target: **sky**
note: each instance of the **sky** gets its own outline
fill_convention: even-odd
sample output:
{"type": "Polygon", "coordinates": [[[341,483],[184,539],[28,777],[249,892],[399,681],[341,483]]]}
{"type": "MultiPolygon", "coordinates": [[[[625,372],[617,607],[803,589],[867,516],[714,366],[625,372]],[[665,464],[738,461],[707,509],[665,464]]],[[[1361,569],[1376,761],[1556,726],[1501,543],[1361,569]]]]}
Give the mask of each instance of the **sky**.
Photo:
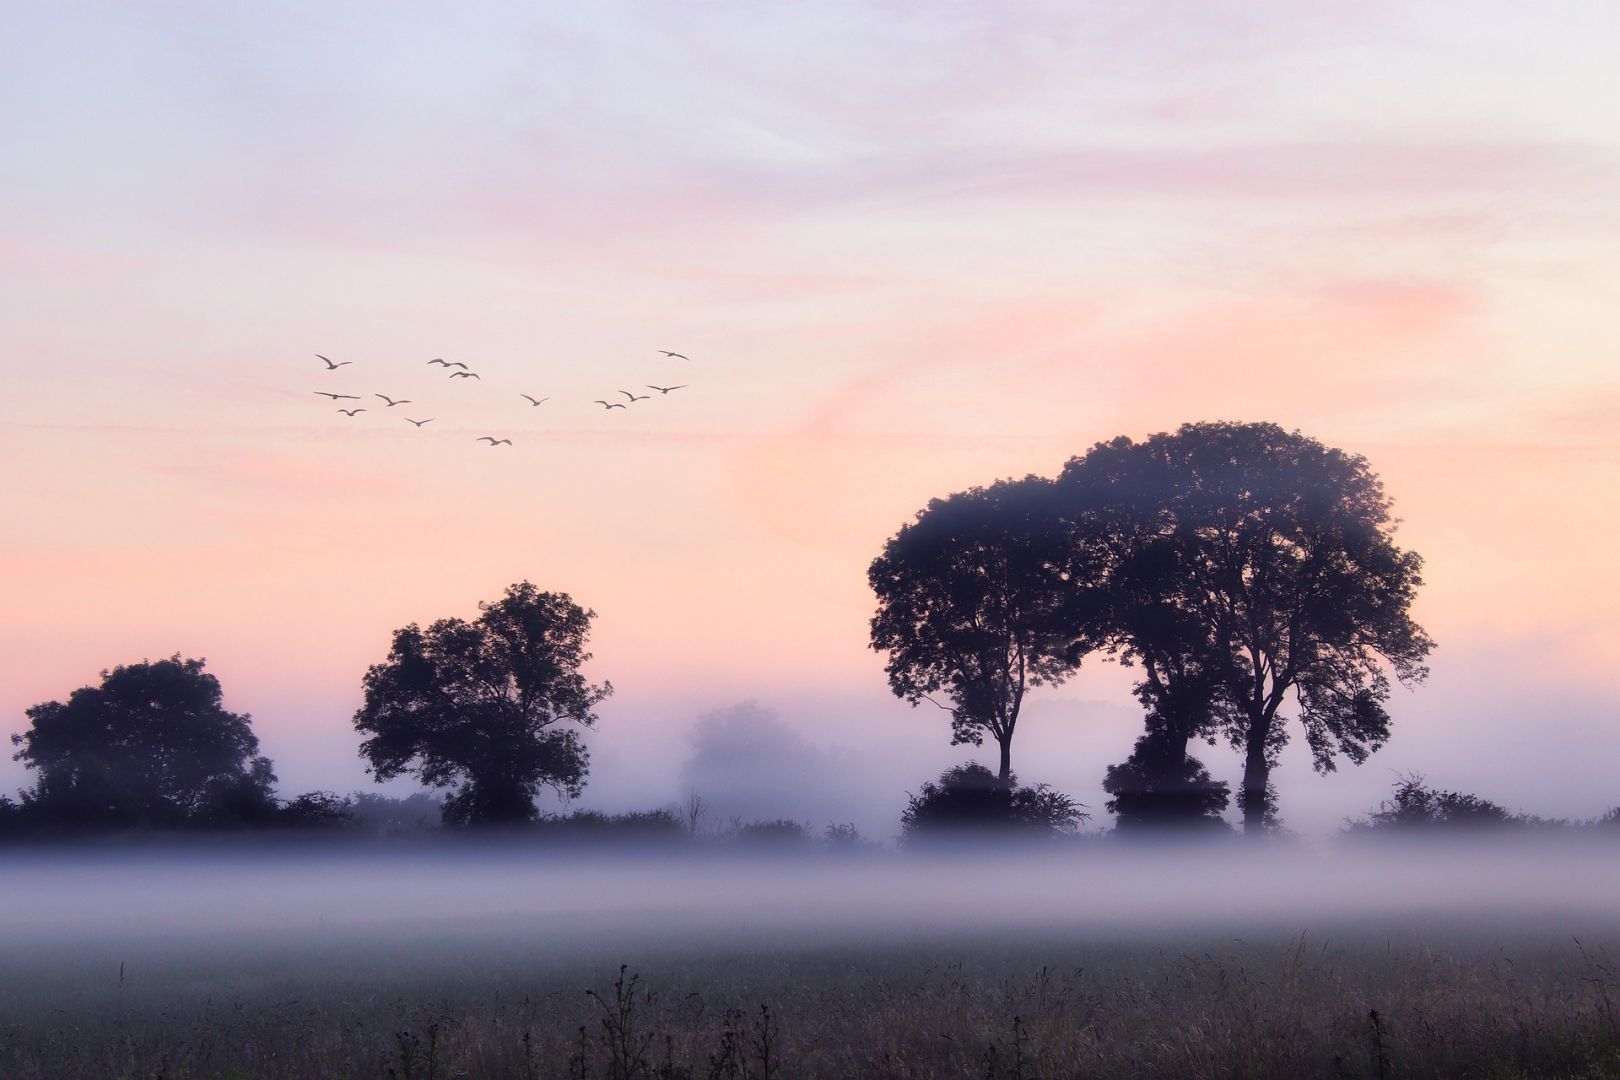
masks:
{"type": "MultiPolygon", "coordinates": [[[[786,728],[785,751],[850,762],[850,816],[881,834],[915,785],[969,753],[949,746],[944,714],[893,700],[867,640],[867,563],[928,499],[1006,476],[1053,473],[1096,441],[1204,420],[1270,420],[1367,457],[1395,500],[1400,542],[1427,560],[1416,616],[1439,643],[1428,684],[1393,698],[1394,739],[1365,766],[1320,778],[1293,752],[1277,777],[1287,824],[1322,831],[1376,803],[1402,771],[1540,813],[1591,816],[1620,801],[1620,575],[1614,567],[1620,390],[1613,317],[1620,299],[1620,9],[1610,3],[1157,1],[1137,4],[536,5],[40,3],[14,5],[0,94],[9,121],[0,150],[0,452],[8,464],[0,492],[0,732],[116,664],[180,653],[207,658],[233,710],[249,712],[286,791],[367,786],[350,724],[364,672],[403,624],[464,615],[523,578],[596,610],[591,671],[618,691],[602,708],[586,805],[641,806],[681,798],[700,718],[740,709],[786,728]],[[316,390],[411,398],[344,418],[316,390]],[[593,399],[674,382],[689,388],[607,413],[593,399]],[[449,382],[431,357],[468,362],[482,379],[449,382]]],[[[1141,723],[1123,670],[1091,661],[1075,681],[1032,699],[1013,765],[1100,808],[1103,768],[1126,755],[1141,723]]],[[[1219,748],[1203,755],[1219,777],[1237,779],[1237,759],[1219,748]]],[[[8,760],[0,788],[28,779],[8,760]]]]}

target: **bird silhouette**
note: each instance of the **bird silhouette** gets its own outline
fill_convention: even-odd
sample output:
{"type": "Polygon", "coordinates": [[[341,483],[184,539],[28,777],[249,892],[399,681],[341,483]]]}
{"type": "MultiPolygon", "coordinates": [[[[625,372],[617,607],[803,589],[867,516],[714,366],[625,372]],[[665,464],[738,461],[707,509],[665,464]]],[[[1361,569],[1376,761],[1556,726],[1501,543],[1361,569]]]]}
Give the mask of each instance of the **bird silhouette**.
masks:
{"type": "Polygon", "coordinates": [[[440,358],[436,358],[427,362],[428,366],[437,365],[441,365],[447,368],[454,367],[459,367],[465,369],[469,366],[462,362],[450,362],[440,358]]]}
{"type": "Polygon", "coordinates": [[[326,364],[326,370],[334,370],[340,367],[353,363],[352,361],[334,362],[326,357],[319,354],[314,354],[326,364]]]}
{"type": "Polygon", "coordinates": [[[338,411],[348,416],[352,417],[359,413],[363,412],[367,410],[363,408],[347,409],[340,409],[338,411]]]}
{"type": "Polygon", "coordinates": [[[427,423],[431,422],[435,418],[430,418],[422,420],[418,420],[406,417],[406,420],[419,428],[427,423]]]}
{"type": "Polygon", "coordinates": [[[387,407],[393,407],[399,405],[413,403],[405,399],[392,399],[386,395],[382,394],[375,394],[375,396],[387,402],[387,407]]]}
{"type": "Polygon", "coordinates": [[[646,400],[650,399],[650,395],[644,395],[638,396],[628,391],[620,390],[618,392],[624,395],[629,399],[630,403],[634,403],[640,400],[646,400]]]}
{"type": "Polygon", "coordinates": [[[316,391],[317,396],[325,396],[333,400],[360,400],[359,395],[350,395],[316,391]]]}
{"type": "Polygon", "coordinates": [[[680,358],[684,360],[690,360],[690,357],[680,353],[667,350],[658,350],[667,357],[676,358],[680,358]]]}
{"type": "Polygon", "coordinates": [[[460,378],[472,378],[482,380],[478,374],[467,371],[454,372],[450,376],[451,379],[460,378]]]}
{"type": "Polygon", "coordinates": [[[520,394],[520,396],[530,401],[532,405],[537,407],[544,402],[549,400],[549,397],[537,399],[527,394],[520,394]]]}
{"type": "Polygon", "coordinates": [[[687,384],[683,384],[675,386],[663,387],[647,384],[647,388],[659,391],[662,395],[666,395],[674,390],[685,388],[687,384]]]}
{"type": "Polygon", "coordinates": [[[613,403],[600,399],[595,399],[595,403],[603,405],[605,409],[623,409],[628,408],[624,403],[613,403]]]}
{"type": "Polygon", "coordinates": [[[477,441],[485,441],[489,442],[491,446],[506,445],[513,445],[509,438],[498,439],[490,436],[480,437],[477,441]]]}

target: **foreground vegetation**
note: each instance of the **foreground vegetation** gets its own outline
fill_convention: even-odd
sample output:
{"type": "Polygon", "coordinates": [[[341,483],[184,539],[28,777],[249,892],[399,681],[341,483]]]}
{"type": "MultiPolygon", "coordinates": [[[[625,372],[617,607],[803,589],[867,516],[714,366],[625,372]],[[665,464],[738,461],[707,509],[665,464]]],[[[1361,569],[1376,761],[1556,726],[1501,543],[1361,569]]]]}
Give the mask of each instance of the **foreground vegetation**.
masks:
{"type": "Polygon", "coordinates": [[[1365,926],[1324,934],[1098,939],[1013,937],[828,945],[796,940],[760,947],[637,944],[635,965],[520,946],[521,939],[457,937],[405,948],[380,941],[152,951],[120,963],[111,956],[9,953],[0,998],[0,1075],[24,1080],[79,1077],[404,1078],[610,1078],[971,1077],[989,1080],[1070,1077],[1620,1077],[1620,979],[1607,949],[1620,940],[1620,927],[1577,940],[1562,928],[1486,925],[1460,927],[1365,926]]]}

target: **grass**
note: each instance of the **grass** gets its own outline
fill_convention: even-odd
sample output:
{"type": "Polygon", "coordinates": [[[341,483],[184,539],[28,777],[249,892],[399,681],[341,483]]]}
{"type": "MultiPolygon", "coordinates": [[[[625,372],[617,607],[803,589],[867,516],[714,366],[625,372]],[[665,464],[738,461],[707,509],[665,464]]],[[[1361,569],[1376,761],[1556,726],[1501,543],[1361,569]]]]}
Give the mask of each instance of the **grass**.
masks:
{"type": "Polygon", "coordinates": [[[1604,937],[1575,939],[1555,928],[1490,923],[1463,928],[1438,922],[1420,928],[1362,925],[1332,935],[1223,937],[1143,933],[1110,939],[1028,932],[922,938],[891,943],[790,941],[730,948],[715,940],[646,946],[628,967],[547,945],[535,952],[506,930],[431,940],[150,944],[123,958],[82,951],[7,949],[0,1003],[0,1074],[8,1078],[370,1078],[404,1080],[503,1078],[784,1080],[795,1077],[950,1077],[1014,1080],[1091,1077],[1189,1078],[1620,1077],[1620,984],[1604,937]]]}

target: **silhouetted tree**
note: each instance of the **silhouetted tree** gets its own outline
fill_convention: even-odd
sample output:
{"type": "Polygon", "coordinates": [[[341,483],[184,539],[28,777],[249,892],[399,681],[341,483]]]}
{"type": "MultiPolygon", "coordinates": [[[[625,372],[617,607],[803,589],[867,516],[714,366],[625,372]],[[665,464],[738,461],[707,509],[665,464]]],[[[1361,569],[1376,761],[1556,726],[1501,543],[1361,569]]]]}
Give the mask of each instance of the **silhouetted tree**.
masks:
{"type": "Polygon", "coordinates": [[[1133,442],[1128,437],[1099,445],[1067,464],[1058,482],[1089,551],[1100,521],[1114,521],[1116,576],[1108,592],[1127,599],[1110,613],[1111,645],[1144,665],[1144,701],[1173,703],[1157,712],[1194,731],[1221,730],[1246,757],[1240,801],[1246,832],[1260,831],[1273,818],[1270,773],[1288,736],[1282,709],[1292,699],[1318,771],[1331,771],[1339,754],[1358,764],[1388,738],[1389,671],[1406,684],[1423,681],[1432,640],[1409,616],[1410,605],[1421,582],[1421,558],[1394,545],[1388,496],[1365,460],[1272,424],[1203,423],[1133,442]],[[1207,715],[1188,707],[1207,691],[1207,715]]]}
{"type": "Polygon", "coordinates": [[[1025,696],[1031,687],[1062,682],[1078,665],[1083,650],[1060,613],[1074,614],[1075,552],[1050,518],[1049,481],[1034,477],[977,488],[933,501],[890,540],[868,571],[879,608],[871,623],[870,647],[888,655],[886,668],[893,693],[914,705],[940,692],[949,700],[954,744],[981,745],[986,733],[999,745],[999,780],[1004,786],[1011,778],[1011,745],[1025,696]]]}
{"type": "Polygon", "coordinates": [[[218,679],[204,671],[204,660],[176,657],[123,666],[102,672],[100,686],[78,688],[64,701],[45,702],[26,710],[30,730],[12,737],[16,759],[39,774],[33,786],[23,793],[22,812],[37,826],[114,826],[241,825],[267,822],[275,813],[272,763],[261,755],[247,715],[225,711],[218,679]]]}
{"type": "Polygon", "coordinates": [[[910,797],[902,816],[902,840],[907,843],[959,837],[1004,837],[1011,836],[1046,837],[1074,832],[1088,816],[1077,802],[1044,784],[1021,788],[1013,776],[1004,783],[1000,776],[975,761],[945,769],[937,781],[927,781],[910,797]]]}
{"type": "Polygon", "coordinates": [[[548,786],[565,796],[578,797],[588,770],[588,755],[577,730],[595,724],[594,707],[611,693],[611,684],[590,685],[579,670],[591,658],[585,647],[593,612],[581,608],[567,594],[542,592],[526,581],[509,587],[501,600],[480,604],[480,617],[470,622],[457,618],[439,620],[424,630],[413,624],[395,632],[388,660],[369,669],[364,679],[365,702],[354,718],[355,729],[367,737],[360,748],[378,782],[412,772],[427,786],[450,791],[442,813],[447,824],[493,824],[532,820],[539,788],[548,786]]]}

